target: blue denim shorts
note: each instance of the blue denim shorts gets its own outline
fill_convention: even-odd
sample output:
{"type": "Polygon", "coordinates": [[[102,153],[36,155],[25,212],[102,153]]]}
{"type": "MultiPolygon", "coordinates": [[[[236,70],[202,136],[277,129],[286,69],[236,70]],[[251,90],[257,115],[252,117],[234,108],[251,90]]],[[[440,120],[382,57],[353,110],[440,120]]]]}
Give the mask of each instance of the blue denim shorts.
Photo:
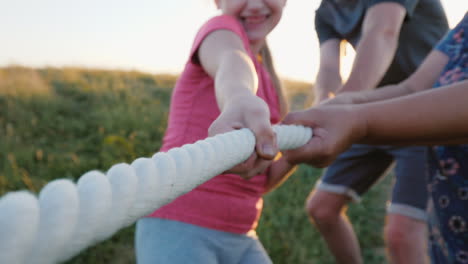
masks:
{"type": "Polygon", "coordinates": [[[271,264],[272,262],[255,233],[243,234],[235,234],[202,227],[177,221],[155,218],[142,218],[137,222],[135,243],[137,264],[185,264],[189,263],[198,264],[271,264]]]}
{"type": "Polygon", "coordinates": [[[358,202],[363,194],[372,186],[395,164],[394,170],[396,178],[392,193],[391,201],[387,209],[387,213],[394,213],[425,221],[427,218],[426,208],[428,199],[427,186],[427,162],[426,147],[418,146],[411,147],[377,146],[363,145],[357,144],[350,147],[350,149],[340,155],[331,166],[327,168],[322,178],[317,184],[317,188],[321,190],[349,196],[353,201],[358,202]]]}

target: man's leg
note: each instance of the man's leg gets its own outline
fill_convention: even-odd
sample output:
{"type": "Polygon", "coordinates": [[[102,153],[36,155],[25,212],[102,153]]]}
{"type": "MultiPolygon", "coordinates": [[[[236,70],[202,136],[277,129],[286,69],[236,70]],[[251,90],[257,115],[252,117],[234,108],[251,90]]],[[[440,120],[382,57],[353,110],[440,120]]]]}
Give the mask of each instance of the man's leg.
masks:
{"type": "Polygon", "coordinates": [[[350,201],[358,202],[361,195],[365,193],[384,173],[389,168],[393,161],[392,157],[374,146],[362,145],[353,145],[349,150],[338,156],[334,163],[328,167],[320,182],[317,185],[315,190],[308,199],[306,208],[312,221],[323,236],[331,252],[335,257],[337,263],[345,263],[349,264],[362,263],[362,258],[358,241],[351,224],[345,214],[346,204],[350,201]]]}
{"type": "Polygon", "coordinates": [[[408,147],[404,148],[392,148],[388,151],[393,155],[396,161],[395,173],[396,175],[396,182],[392,194],[392,200],[390,206],[388,207],[387,222],[384,233],[385,240],[389,255],[390,263],[428,263],[427,238],[427,215],[426,210],[428,198],[427,189],[427,156],[425,147],[408,147]]]}
{"type": "Polygon", "coordinates": [[[320,190],[315,190],[311,195],[307,201],[306,208],[311,220],[315,225],[325,240],[329,249],[335,257],[337,263],[357,264],[362,263],[362,259],[358,240],[353,230],[353,228],[345,213],[346,209],[345,205],[350,200],[347,196],[320,190]]]}
{"type": "Polygon", "coordinates": [[[401,264],[409,263],[408,264],[418,263],[422,264],[429,263],[427,255],[427,225],[424,221],[397,214],[388,214],[387,219],[387,223],[385,227],[385,240],[388,250],[390,263],[401,264]]]}

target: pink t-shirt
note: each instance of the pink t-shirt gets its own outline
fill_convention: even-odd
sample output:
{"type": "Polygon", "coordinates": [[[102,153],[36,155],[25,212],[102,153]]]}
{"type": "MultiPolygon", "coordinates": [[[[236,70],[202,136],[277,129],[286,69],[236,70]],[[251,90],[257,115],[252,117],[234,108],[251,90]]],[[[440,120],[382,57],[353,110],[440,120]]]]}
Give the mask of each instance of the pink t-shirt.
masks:
{"type": "MultiPolygon", "coordinates": [[[[196,52],[205,37],[215,30],[230,30],[241,38],[247,51],[254,63],[259,79],[259,86],[257,95],[266,101],[270,110],[272,124],[278,123],[280,119],[279,102],[276,91],[267,71],[251,52],[248,39],[241,24],[234,17],[222,15],[212,18],[202,26],[196,37],[191,50],[190,59],[186,64],[183,72],[177,82],[172,95],[168,124],[161,151],[167,151],[172,148],[195,142],[208,136],[208,128],[220,113],[216,102],[214,88],[214,81],[203,69],[197,61],[196,52]]],[[[171,203],[155,211],[149,217],[154,217],[174,220],[228,232],[239,233],[246,233],[256,227],[262,209],[263,201],[261,197],[265,190],[266,174],[258,175],[249,180],[244,180],[240,176],[231,174],[223,174],[215,177],[186,194],[179,197],[171,203]]]]}

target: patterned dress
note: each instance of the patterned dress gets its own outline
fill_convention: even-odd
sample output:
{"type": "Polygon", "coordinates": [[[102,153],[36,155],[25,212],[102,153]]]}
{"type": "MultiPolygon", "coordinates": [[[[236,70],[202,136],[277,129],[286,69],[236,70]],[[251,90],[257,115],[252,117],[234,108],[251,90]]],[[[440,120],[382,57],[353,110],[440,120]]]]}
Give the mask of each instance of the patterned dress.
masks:
{"type": "MultiPolygon", "coordinates": [[[[428,189],[430,198],[429,209],[430,242],[429,246],[432,263],[468,263],[468,145],[452,145],[450,146],[437,146],[430,149],[429,166],[429,180],[428,189]]],[[[449,56],[449,61],[433,88],[438,88],[468,79],[468,12],[459,24],[445,36],[443,40],[435,48],[449,56]]]]}

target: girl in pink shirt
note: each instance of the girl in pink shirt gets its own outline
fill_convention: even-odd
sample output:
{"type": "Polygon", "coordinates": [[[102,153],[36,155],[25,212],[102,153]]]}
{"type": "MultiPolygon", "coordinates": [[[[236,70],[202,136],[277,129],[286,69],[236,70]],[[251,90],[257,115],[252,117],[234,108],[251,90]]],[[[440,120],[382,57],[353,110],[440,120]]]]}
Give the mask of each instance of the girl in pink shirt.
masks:
{"type": "Polygon", "coordinates": [[[229,174],[219,175],[157,210],[150,215],[138,221],[136,235],[137,263],[204,263],[236,263],[272,263],[255,234],[255,229],[262,210],[262,195],[276,187],[291,174],[293,167],[283,158],[273,160],[278,152],[272,125],[278,123],[287,112],[287,107],[278,78],[275,73],[266,41],[266,37],[279,22],[286,0],[215,0],[222,14],[207,21],[201,28],[195,38],[188,61],[173,91],[168,124],[161,151],[188,144],[215,134],[245,127],[251,129],[256,136],[256,151],[248,160],[232,169],[229,174]]]}

